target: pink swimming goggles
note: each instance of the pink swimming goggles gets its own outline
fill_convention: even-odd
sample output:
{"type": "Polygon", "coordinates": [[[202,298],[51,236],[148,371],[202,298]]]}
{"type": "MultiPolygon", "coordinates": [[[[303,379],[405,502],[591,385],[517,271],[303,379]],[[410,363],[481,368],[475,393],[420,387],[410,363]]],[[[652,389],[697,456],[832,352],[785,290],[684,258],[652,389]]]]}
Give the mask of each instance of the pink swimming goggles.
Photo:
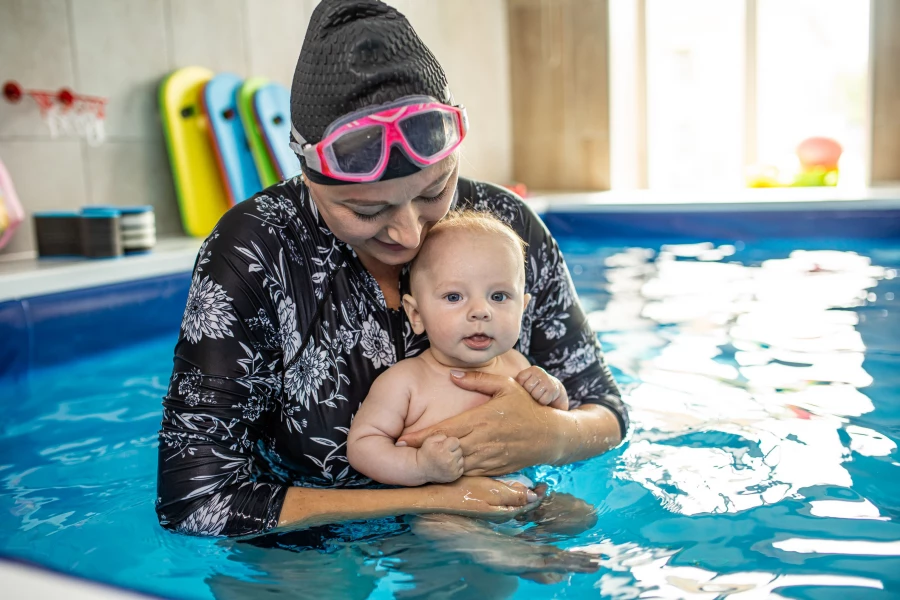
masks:
{"type": "Polygon", "coordinates": [[[469,128],[465,107],[446,105],[429,96],[408,96],[391,103],[350,113],[329,125],[322,140],[316,144],[308,143],[293,126],[291,148],[304,158],[308,167],[331,178],[351,182],[371,182],[379,179],[386,168],[392,147],[398,146],[410,160],[423,167],[437,163],[448,156],[461,144],[469,128]]]}

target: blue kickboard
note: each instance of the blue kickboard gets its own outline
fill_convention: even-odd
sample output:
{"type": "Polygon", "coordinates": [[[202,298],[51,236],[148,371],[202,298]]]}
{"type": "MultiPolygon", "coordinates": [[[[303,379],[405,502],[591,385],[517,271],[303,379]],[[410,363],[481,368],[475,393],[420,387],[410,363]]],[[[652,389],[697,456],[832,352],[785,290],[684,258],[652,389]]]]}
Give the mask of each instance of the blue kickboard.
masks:
{"type": "Polygon", "coordinates": [[[299,174],[301,169],[299,159],[289,145],[291,125],[290,118],[290,92],[283,86],[276,83],[270,83],[260,88],[254,95],[253,102],[255,117],[266,146],[271,162],[276,168],[282,181],[299,174]]]}
{"type": "Polygon", "coordinates": [[[210,136],[231,203],[235,204],[249,198],[261,190],[262,186],[237,108],[237,93],[244,81],[235,74],[225,73],[214,76],[203,88],[203,103],[210,125],[210,136]]]}

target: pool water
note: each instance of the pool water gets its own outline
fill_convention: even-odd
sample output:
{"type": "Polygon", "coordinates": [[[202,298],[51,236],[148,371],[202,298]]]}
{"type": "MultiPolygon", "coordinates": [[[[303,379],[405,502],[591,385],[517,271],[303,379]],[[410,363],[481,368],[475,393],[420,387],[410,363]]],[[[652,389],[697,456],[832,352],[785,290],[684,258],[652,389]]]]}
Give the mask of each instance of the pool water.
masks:
{"type": "Polygon", "coordinates": [[[444,554],[409,533],[383,535],[384,523],[348,525],[325,550],[292,551],[261,548],[234,540],[192,538],[167,533],[158,526],[154,512],[157,433],[175,334],[125,350],[31,373],[27,382],[0,384],[5,409],[0,419],[0,552],[101,581],[174,598],[409,598],[438,596],[444,598],[764,598],[888,598],[900,593],[900,328],[900,246],[879,242],[833,242],[825,252],[821,241],[672,245],[632,240],[598,247],[595,242],[561,241],[579,293],[628,398],[634,427],[628,443],[602,457],[560,469],[538,469],[543,480],[596,506],[597,524],[587,532],[556,545],[597,553],[601,567],[597,573],[572,575],[555,584],[540,584],[480,566],[464,556],[444,554]]]}

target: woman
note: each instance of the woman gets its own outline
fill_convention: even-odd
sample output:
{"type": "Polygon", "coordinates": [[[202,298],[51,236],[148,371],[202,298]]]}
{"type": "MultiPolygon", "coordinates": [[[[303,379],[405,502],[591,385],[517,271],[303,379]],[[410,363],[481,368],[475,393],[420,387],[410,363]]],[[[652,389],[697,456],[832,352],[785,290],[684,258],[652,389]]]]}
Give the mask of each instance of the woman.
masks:
{"type": "Polygon", "coordinates": [[[301,159],[304,176],[275,185],[229,211],[201,247],[182,324],[160,433],[157,511],[161,525],[183,533],[232,536],[263,533],[277,527],[305,528],[348,520],[437,512],[486,517],[516,516],[534,505],[538,495],[520,485],[508,486],[487,478],[541,463],[561,464],[594,456],[619,443],[627,428],[626,410],[575,295],[557,244],[531,210],[519,198],[493,185],[458,179],[458,148],[467,128],[464,109],[453,105],[443,70],[400,13],[377,0],[324,1],[314,11],[297,66],[291,97],[294,147],[301,159]],[[400,307],[407,265],[432,225],[457,204],[491,211],[511,224],[529,244],[527,288],[534,298],[525,315],[518,349],[564,382],[575,410],[565,412],[539,406],[516,382],[470,373],[458,385],[495,396],[488,404],[402,441],[417,446],[435,429],[461,438],[467,475],[454,483],[405,489],[363,489],[369,482],[349,467],[344,450],[351,420],[375,378],[396,361],[422,352],[428,340],[412,333],[400,307]]]}

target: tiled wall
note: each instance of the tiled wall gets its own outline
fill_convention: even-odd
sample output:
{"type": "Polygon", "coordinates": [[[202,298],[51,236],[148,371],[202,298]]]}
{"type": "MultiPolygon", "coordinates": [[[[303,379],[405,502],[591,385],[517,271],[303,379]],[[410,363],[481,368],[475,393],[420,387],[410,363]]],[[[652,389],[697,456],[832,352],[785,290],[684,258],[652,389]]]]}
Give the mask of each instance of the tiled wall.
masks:
{"type": "MultiPolygon", "coordinates": [[[[156,90],[163,77],[174,68],[195,64],[244,76],[263,75],[289,87],[309,17],[318,0],[0,0],[0,83],[10,78],[29,88],[54,90],[63,87],[109,98],[105,143],[97,148],[75,139],[52,139],[35,106],[27,102],[11,105],[0,99],[0,156],[9,170],[26,210],[73,209],[86,204],[154,204],[161,236],[181,234],[175,194],[156,105],[156,90]]],[[[504,183],[511,177],[511,132],[507,26],[504,0],[388,0],[405,14],[445,67],[456,98],[470,109],[471,133],[464,148],[463,174],[504,183]]],[[[26,223],[3,253],[27,251],[34,248],[30,223],[26,223]]]]}

